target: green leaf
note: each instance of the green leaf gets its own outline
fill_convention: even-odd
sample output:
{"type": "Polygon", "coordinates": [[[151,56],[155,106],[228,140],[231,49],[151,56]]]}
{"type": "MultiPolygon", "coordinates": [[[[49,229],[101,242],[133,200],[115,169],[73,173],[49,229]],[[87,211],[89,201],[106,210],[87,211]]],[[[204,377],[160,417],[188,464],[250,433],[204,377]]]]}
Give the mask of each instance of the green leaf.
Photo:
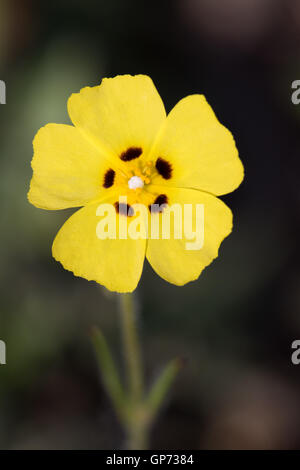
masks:
{"type": "Polygon", "coordinates": [[[126,421],[127,405],[127,398],[119,376],[119,374],[111,353],[108,344],[99,328],[94,327],[92,333],[92,339],[95,349],[98,362],[102,377],[103,382],[108,394],[110,397],[114,406],[115,410],[122,422],[126,421]]]}
{"type": "Polygon", "coordinates": [[[159,410],[167,394],[179,371],[183,365],[183,361],[177,358],[177,359],[170,361],[161,373],[150,390],[150,391],[144,403],[145,408],[149,415],[149,419],[152,421],[159,410]]]}

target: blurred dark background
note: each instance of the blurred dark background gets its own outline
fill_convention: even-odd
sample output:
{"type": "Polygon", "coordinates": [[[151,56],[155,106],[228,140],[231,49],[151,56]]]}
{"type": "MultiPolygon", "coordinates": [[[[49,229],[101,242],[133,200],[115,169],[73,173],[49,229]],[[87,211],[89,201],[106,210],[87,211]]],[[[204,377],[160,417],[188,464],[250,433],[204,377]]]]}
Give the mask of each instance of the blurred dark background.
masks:
{"type": "Polygon", "coordinates": [[[291,82],[300,78],[300,2],[296,0],[182,0],[152,2],[133,0],[56,0],[49,2],[29,0],[0,0],[0,78],[7,84],[7,105],[0,105],[0,190],[1,212],[0,251],[0,338],[7,343],[7,365],[0,365],[0,449],[111,449],[123,447],[124,437],[100,381],[89,333],[91,325],[99,325],[107,336],[121,364],[117,297],[93,283],[74,277],[51,258],[51,244],[58,229],[69,215],[69,211],[49,212],[36,209],[27,202],[26,196],[31,176],[32,139],[37,130],[48,122],[69,123],[66,106],[68,95],[87,85],[97,85],[104,76],[143,73],[152,77],[169,111],[183,95],[204,93],[220,120],[233,132],[245,167],[245,181],[236,192],[223,198],[234,212],[234,232],[222,245],[219,258],[194,282],[180,289],[159,279],[147,265],[137,292],[140,310],[139,323],[148,384],[169,359],[178,356],[187,357],[187,363],[180,375],[153,430],[151,447],[159,449],[300,449],[300,367],[291,363],[291,342],[300,338],[299,189],[300,108],[291,103],[291,82]]]}

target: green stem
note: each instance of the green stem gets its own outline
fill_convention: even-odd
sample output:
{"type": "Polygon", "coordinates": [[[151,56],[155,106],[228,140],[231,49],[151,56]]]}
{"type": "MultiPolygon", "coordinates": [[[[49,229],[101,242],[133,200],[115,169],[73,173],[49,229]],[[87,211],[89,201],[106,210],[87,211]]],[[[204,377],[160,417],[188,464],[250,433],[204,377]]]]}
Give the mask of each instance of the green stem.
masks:
{"type": "Polygon", "coordinates": [[[135,314],[134,301],[132,294],[121,294],[121,321],[123,341],[126,365],[129,384],[129,391],[131,399],[135,403],[141,401],[143,389],[143,379],[140,349],[138,339],[135,314]]]}
{"type": "Polygon", "coordinates": [[[122,294],[120,298],[121,308],[121,323],[124,349],[127,372],[129,390],[130,412],[127,429],[128,433],[128,448],[135,450],[146,449],[148,437],[148,430],[147,421],[142,402],[143,398],[143,377],[141,355],[138,337],[135,312],[134,299],[132,294],[122,294]]]}
{"type": "Polygon", "coordinates": [[[182,360],[176,359],[166,365],[148,393],[144,394],[143,377],[143,372],[136,320],[135,304],[132,294],[122,294],[120,297],[122,334],[124,349],[128,390],[124,388],[120,376],[106,339],[98,328],[94,328],[92,336],[102,377],[103,383],[111,399],[116,412],[127,434],[126,448],[130,450],[140,450],[148,448],[148,439],[150,427],[154,420],[182,364],[182,360]]]}

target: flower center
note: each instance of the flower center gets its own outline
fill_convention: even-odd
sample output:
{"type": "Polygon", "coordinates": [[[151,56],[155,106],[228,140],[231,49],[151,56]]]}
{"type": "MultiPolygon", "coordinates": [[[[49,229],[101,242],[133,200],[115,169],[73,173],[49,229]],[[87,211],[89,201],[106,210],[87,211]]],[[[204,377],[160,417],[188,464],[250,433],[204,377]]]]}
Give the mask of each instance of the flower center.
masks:
{"type": "Polygon", "coordinates": [[[138,176],[132,176],[128,181],[128,185],[129,189],[132,189],[143,188],[144,185],[144,181],[138,176]]]}

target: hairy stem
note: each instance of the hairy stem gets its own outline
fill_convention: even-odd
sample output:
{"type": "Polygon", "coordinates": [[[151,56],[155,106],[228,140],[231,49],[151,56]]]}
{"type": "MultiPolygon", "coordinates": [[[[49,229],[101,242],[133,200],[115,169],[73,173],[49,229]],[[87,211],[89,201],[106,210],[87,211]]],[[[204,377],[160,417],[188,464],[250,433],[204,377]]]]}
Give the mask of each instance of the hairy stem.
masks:
{"type": "Polygon", "coordinates": [[[129,397],[130,403],[127,429],[128,435],[128,448],[138,450],[147,448],[148,432],[147,420],[143,407],[143,376],[141,354],[138,338],[136,315],[133,294],[122,294],[120,299],[121,307],[121,324],[127,375],[129,391],[129,397]]]}

